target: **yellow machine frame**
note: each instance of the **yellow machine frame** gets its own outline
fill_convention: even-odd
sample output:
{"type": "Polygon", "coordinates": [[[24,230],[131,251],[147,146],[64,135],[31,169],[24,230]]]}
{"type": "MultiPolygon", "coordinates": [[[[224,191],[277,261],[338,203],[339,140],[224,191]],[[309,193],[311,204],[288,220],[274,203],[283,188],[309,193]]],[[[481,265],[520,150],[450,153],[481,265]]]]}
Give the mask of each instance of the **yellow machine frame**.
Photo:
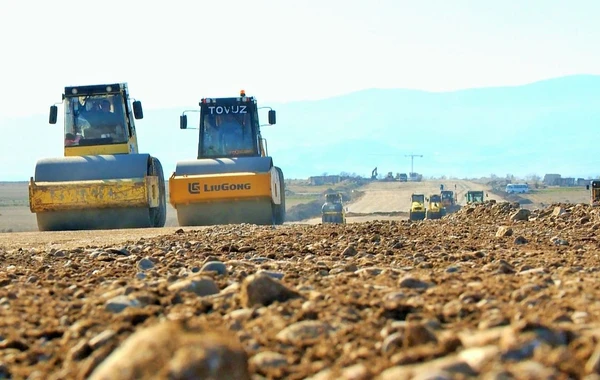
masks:
{"type": "Polygon", "coordinates": [[[33,213],[61,210],[79,210],[88,208],[91,203],[97,208],[128,207],[140,207],[148,205],[152,207],[158,207],[159,203],[158,176],[148,176],[144,178],[109,180],[71,181],[65,182],[34,182],[31,177],[29,187],[30,209],[33,213]]]}
{"type": "MultiPolygon", "coordinates": [[[[121,143],[102,143],[91,140],[89,145],[64,145],[64,158],[52,158],[39,160],[36,165],[35,177],[30,177],[28,192],[30,211],[36,213],[40,230],[82,229],[136,227],[163,227],[166,216],[166,200],[162,167],[159,160],[146,154],[139,154],[134,119],[144,118],[140,101],[130,102],[126,83],[65,87],[63,98],[65,105],[65,141],[70,133],[80,137],[82,142],[87,140],[81,129],[71,129],[71,120],[78,116],[69,99],[107,95],[107,100],[112,96],[111,107],[119,106],[123,113],[123,119],[117,119],[128,133],[121,143]]],[[[50,107],[50,124],[57,123],[57,105],[50,107]]]]}
{"type": "Polygon", "coordinates": [[[264,173],[240,172],[242,173],[227,173],[204,175],[190,175],[176,176],[174,172],[169,179],[170,203],[174,206],[182,204],[186,204],[224,200],[252,198],[271,198],[274,189],[276,195],[280,196],[276,191],[279,187],[276,182],[279,178],[272,168],[270,172],[264,173]]]}

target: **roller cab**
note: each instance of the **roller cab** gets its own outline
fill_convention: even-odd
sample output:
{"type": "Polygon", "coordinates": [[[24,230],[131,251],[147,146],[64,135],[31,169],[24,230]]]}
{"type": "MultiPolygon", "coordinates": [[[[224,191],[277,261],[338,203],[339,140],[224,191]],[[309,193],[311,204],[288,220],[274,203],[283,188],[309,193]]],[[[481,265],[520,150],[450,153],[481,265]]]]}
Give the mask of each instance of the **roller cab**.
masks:
{"type": "Polygon", "coordinates": [[[425,219],[426,215],[425,202],[425,198],[424,194],[411,194],[411,207],[409,211],[409,220],[421,220],[425,219]]]}
{"type": "Polygon", "coordinates": [[[443,208],[441,196],[438,194],[431,194],[427,200],[429,203],[426,213],[426,219],[439,219],[443,217],[443,208]]]}
{"type": "MultiPolygon", "coordinates": [[[[147,154],[139,154],[134,119],[144,118],[140,101],[130,102],[126,83],[115,84],[65,87],[63,95],[64,117],[64,157],[40,159],[36,164],[35,174],[29,181],[29,202],[31,212],[36,213],[39,230],[63,230],[162,227],[166,219],[166,195],[163,171],[159,160],[147,154]]],[[[49,124],[57,123],[57,105],[50,107],[49,124]]]]}
{"type": "Polygon", "coordinates": [[[486,193],[484,196],[484,191],[468,191],[465,195],[467,205],[468,204],[479,204],[484,203],[484,201],[485,197],[489,197],[490,196],[486,193]]]}
{"type": "MultiPolygon", "coordinates": [[[[285,202],[284,179],[282,170],[274,165],[266,150],[266,141],[261,137],[257,101],[252,97],[247,97],[242,90],[239,97],[227,98],[203,98],[200,103],[200,117],[198,151],[197,159],[178,162],[175,171],[169,179],[169,202],[176,209],[179,225],[186,226],[248,223],[266,225],[283,223],[285,218],[285,202]]],[[[180,129],[187,129],[187,116],[185,112],[180,118],[180,129]]],[[[275,124],[275,110],[268,110],[269,125],[275,124]]]]}

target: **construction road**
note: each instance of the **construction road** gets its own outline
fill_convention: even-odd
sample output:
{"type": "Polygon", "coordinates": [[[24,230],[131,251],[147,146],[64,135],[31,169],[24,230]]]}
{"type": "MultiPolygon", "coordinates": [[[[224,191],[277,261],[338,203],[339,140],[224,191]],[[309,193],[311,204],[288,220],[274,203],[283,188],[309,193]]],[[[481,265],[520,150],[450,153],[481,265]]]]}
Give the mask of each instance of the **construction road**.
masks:
{"type": "MultiPolygon", "coordinates": [[[[488,186],[464,180],[446,180],[444,181],[402,182],[373,182],[359,189],[365,193],[357,201],[346,204],[348,210],[347,223],[361,222],[379,219],[384,220],[399,220],[408,219],[408,213],[411,203],[411,194],[416,193],[423,193],[427,197],[431,194],[439,194],[442,183],[445,190],[451,190],[457,192],[458,204],[464,205],[466,192],[470,190],[484,190],[488,195],[486,200],[504,201],[505,199],[489,192],[490,187],[488,186]]],[[[317,224],[321,222],[320,217],[303,221],[309,224],[317,224]]]]}

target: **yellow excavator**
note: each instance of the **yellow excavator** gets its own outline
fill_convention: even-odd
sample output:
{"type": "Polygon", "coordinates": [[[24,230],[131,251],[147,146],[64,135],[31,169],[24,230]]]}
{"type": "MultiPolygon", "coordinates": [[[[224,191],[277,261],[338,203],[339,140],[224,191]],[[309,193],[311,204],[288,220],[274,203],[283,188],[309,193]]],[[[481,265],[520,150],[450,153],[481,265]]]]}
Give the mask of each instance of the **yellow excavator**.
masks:
{"type": "Polygon", "coordinates": [[[409,211],[409,220],[421,220],[425,219],[426,214],[425,203],[425,198],[424,194],[417,194],[415,193],[411,195],[411,207],[409,211]]]}
{"type": "MultiPolygon", "coordinates": [[[[166,194],[162,166],[159,160],[146,153],[139,153],[134,119],[143,119],[143,109],[140,101],[130,102],[127,84],[122,83],[65,87],[62,95],[64,110],[64,157],[39,159],[36,164],[34,177],[29,178],[29,202],[31,212],[36,214],[39,231],[58,230],[83,230],[151,227],[163,227],[166,219],[166,194]]],[[[53,104],[50,108],[49,124],[57,124],[58,106],[53,104]]]]}
{"type": "MultiPolygon", "coordinates": [[[[245,223],[262,225],[283,224],[285,219],[285,192],[283,170],[273,165],[273,159],[268,155],[266,141],[261,135],[257,99],[249,96],[242,90],[238,97],[218,98],[202,98],[199,104],[200,117],[198,151],[197,159],[177,162],[175,171],[169,179],[169,201],[176,210],[179,226],[195,226],[245,223]]],[[[268,125],[276,124],[276,112],[269,107],[260,107],[268,109],[268,125]]],[[[180,129],[187,129],[187,116],[185,111],[180,117],[180,129]]]]}
{"type": "Polygon", "coordinates": [[[444,209],[443,208],[441,197],[439,194],[431,194],[428,199],[428,207],[426,211],[426,219],[438,219],[442,218],[444,209]]]}

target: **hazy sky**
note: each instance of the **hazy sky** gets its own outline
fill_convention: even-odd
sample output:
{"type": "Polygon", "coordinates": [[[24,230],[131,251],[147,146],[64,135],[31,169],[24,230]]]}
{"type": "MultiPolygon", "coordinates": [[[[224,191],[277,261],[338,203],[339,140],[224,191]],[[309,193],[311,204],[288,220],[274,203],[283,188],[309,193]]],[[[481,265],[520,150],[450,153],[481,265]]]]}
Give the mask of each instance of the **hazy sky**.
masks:
{"type": "Polygon", "coordinates": [[[243,88],[263,103],[322,98],[371,87],[398,87],[441,91],[471,87],[521,84],[547,78],[579,73],[600,74],[600,22],[600,1],[594,0],[379,0],[311,0],[299,1],[277,0],[115,1],[48,1],[6,1],[0,3],[0,32],[2,36],[1,95],[0,119],[33,114],[47,114],[48,106],[59,101],[64,86],[127,81],[133,96],[142,100],[145,108],[163,108],[186,105],[195,106],[203,96],[230,96],[243,88]]]}

